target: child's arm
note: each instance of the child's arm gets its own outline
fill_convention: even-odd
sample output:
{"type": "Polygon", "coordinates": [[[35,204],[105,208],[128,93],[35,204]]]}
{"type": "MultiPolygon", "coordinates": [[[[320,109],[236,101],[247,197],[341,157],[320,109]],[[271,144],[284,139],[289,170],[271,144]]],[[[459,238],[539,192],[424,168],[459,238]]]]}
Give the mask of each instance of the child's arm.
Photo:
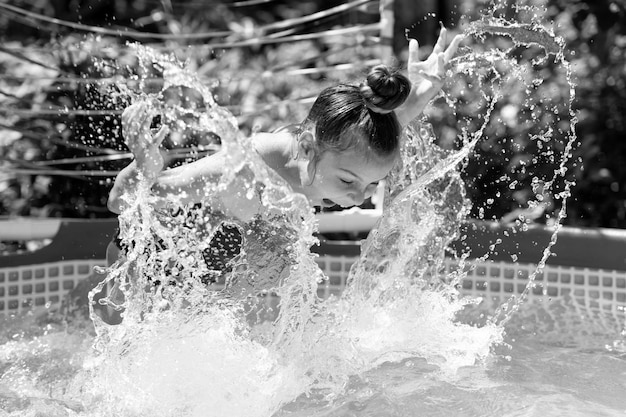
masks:
{"type": "Polygon", "coordinates": [[[430,101],[438,94],[442,87],[445,75],[445,67],[454,55],[463,37],[460,35],[455,36],[450,43],[445,49],[447,30],[442,28],[438,39],[430,56],[424,61],[420,61],[418,55],[419,46],[417,40],[411,39],[409,43],[409,56],[407,66],[408,75],[412,85],[411,93],[403,105],[394,111],[402,127],[406,126],[423,112],[430,101]]]}
{"type": "Polygon", "coordinates": [[[229,189],[219,193],[211,193],[211,185],[217,184],[228,162],[225,154],[221,151],[191,163],[163,171],[163,159],[159,150],[159,146],[168,131],[163,129],[153,136],[150,130],[150,124],[153,116],[149,111],[148,105],[144,103],[135,103],[125,110],[122,119],[124,137],[129,148],[135,156],[135,160],[118,174],[108,200],[107,206],[111,211],[119,214],[124,207],[125,203],[121,196],[139,185],[140,176],[151,185],[151,192],[158,197],[155,204],[158,207],[163,207],[173,200],[181,204],[206,203],[230,216],[246,221],[250,220],[260,209],[261,202],[257,199],[249,200],[247,196],[246,182],[242,175],[237,176],[236,184],[229,184],[229,189]]]}

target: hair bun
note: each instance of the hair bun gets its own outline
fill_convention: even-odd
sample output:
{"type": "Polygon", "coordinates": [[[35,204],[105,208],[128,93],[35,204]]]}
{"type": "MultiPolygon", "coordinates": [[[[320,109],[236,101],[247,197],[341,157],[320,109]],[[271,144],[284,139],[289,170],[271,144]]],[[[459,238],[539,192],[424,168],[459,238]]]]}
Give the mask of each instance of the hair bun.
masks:
{"type": "Polygon", "coordinates": [[[386,65],[381,64],[372,68],[366,78],[366,82],[360,86],[360,91],[368,108],[379,113],[389,113],[402,104],[407,98],[411,88],[411,84],[408,78],[399,72],[390,70],[386,65]]]}

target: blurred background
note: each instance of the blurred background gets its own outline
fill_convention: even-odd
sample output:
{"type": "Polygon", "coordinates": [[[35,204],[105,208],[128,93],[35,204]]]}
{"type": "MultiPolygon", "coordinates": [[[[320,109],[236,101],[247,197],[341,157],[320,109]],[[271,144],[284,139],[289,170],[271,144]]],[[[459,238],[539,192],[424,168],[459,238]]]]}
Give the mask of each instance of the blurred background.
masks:
{"type": "MultiPolygon", "coordinates": [[[[132,83],[138,73],[147,69],[138,67],[130,44],[137,42],[176,57],[214,88],[216,102],[232,111],[245,134],[302,121],[317,93],[329,84],[360,81],[371,66],[384,60],[400,67],[405,61],[408,36],[419,40],[423,57],[429,55],[442,23],[458,34],[489,7],[489,2],[474,0],[397,0],[389,2],[392,12],[389,37],[381,36],[379,1],[231,0],[14,0],[0,3],[0,217],[106,218],[115,216],[106,209],[106,199],[116,173],[131,160],[121,137],[120,114],[128,102],[119,94],[122,85],[132,83]]],[[[528,0],[546,13],[541,17],[565,43],[576,91],[573,108],[576,119],[577,142],[568,163],[567,179],[576,183],[568,202],[566,226],[626,228],[626,4],[625,0],[528,0]]],[[[536,156],[563,153],[568,137],[570,118],[567,105],[570,86],[563,68],[548,59],[532,69],[544,81],[526,92],[528,97],[507,93],[497,102],[494,113],[474,154],[463,168],[469,196],[475,204],[472,217],[503,222],[528,209],[528,201],[533,200],[532,177],[552,174],[555,165],[536,156]],[[549,141],[536,140],[537,123],[553,127],[549,141]]],[[[471,85],[460,76],[445,88],[446,99],[438,99],[427,112],[442,148],[458,147],[459,119],[468,130],[478,129],[482,120],[469,117],[478,110],[472,105],[481,101],[479,88],[459,88],[456,83],[471,85]]],[[[220,139],[189,136],[164,144],[182,162],[202,156],[220,139]]],[[[548,223],[560,204],[555,198],[544,211],[525,213],[525,222],[548,223]]],[[[515,50],[521,66],[529,64],[539,52],[530,48],[515,50]]],[[[523,13],[519,2],[509,1],[503,13],[510,20],[523,13]]],[[[490,48],[488,40],[481,43],[466,42],[463,53],[490,48]]],[[[162,80],[157,71],[148,80],[158,85],[162,80]]],[[[190,92],[172,91],[173,96],[180,94],[194,100],[190,92]]]]}

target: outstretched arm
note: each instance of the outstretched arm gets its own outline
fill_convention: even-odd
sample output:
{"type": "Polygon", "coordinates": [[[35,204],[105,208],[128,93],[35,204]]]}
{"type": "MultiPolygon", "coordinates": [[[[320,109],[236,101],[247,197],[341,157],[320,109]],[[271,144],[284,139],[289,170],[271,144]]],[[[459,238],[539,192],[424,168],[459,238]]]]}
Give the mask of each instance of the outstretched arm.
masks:
{"type": "Polygon", "coordinates": [[[217,192],[213,186],[218,183],[228,163],[227,155],[221,151],[198,160],[175,168],[164,170],[164,162],[159,147],[167,133],[167,129],[162,129],[154,135],[149,128],[154,115],[149,104],[144,102],[138,102],[128,107],[124,112],[122,118],[124,140],[136,159],[121,171],[116,178],[107,203],[109,210],[119,214],[124,207],[125,202],[121,197],[138,186],[142,178],[145,185],[150,187],[152,194],[158,197],[154,203],[158,207],[162,207],[173,200],[180,204],[207,203],[215,209],[245,221],[250,220],[259,210],[260,202],[246,198],[247,177],[245,172],[240,172],[236,179],[229,185],[228,189],[217,192]]]}
{"type": "Polygon", "coordinates": [[[456,35],[449,44],[447,48],[445,46],[447,42],[447,30],[442,28],[438,39],[431,54],[426,60],[422,61],[418,58],[419,46],[417,40],[411,39],[409,43],[409,54],[407,66],[408,76],[412,84],[411,92],[404,104],[395,110],[398,120],[403,127],[407,125],[422,113],[430,101],[437,96],[443,85],[445,76],[445,68],[456,52],[459,45],[464,36],[460,35],[456,35]]]}

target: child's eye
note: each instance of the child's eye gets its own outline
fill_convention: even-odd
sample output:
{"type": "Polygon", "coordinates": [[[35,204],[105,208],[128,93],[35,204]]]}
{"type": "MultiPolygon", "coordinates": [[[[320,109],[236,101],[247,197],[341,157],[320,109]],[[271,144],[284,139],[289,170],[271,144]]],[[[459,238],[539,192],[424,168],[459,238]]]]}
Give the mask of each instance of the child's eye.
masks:
{"type": "Polygon", "coordinates": [[[342,179],[341,178],[341,182],[345,183],[346,184],[352,184],[353,182],[353,181],[342,179]]]}

